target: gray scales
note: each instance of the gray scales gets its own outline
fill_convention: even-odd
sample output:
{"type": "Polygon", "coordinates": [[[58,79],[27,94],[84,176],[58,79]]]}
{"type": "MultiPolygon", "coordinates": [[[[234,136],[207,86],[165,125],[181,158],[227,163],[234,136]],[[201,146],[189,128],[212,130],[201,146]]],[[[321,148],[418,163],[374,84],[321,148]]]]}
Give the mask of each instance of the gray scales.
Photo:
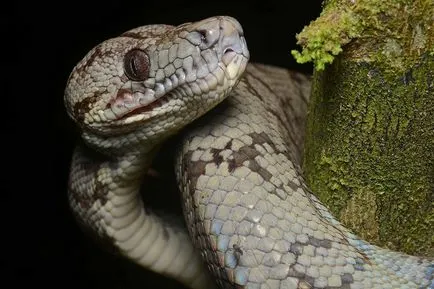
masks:
{"type": "Polygon", "coordinates": [[[68,189],[70,206],[77,220],[88,234],[111,250],[148,269],[175,279],[192,288],[247,288],[251,289],[328,288],[434,288],[434,263],[432,259],[411,256],[377,247],[360,239],[340,224],[311,192],[303,179],[300,167],[303,150],[305,117],[310,90],[310,79],[302,74],[260,64],[248,64],[249,54],[241,26],[234,18],[220,16],[178,26],[150,25],[136,28],[96,46],[79,62],[70,75],[65,92],[65,105],[70,116],[81,129],[82,142],[76,148],[72,160],[68,189]],[[182,197],[186,228],[179,222],[180,216],[157,213],[143,203],[139,193],[141,187],[146,187],[142,180],[162,143],[192,122],[182,141],[176,157],[175,170],[182,197]]]}

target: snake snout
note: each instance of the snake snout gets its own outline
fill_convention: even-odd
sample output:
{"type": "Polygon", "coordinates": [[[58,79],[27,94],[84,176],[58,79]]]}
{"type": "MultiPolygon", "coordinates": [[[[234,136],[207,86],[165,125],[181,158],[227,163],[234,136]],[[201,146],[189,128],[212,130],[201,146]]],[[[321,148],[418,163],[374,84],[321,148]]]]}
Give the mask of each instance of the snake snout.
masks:
{"type": "Polygon", "coordinates": [[[235,18],[228,16],[218,16],[203,20],[197,23],[197,30],[201,35],[202,40],[206,47],[207,48],[214,47],[219,57],[222,58],[227,54],[237,54],[242,55],[247,58],[249,58],[249,54],[244,36],[243,30],[239,22],[235,18]]]}
{"type": "Polygon", "coordinates": [[[227,57],[224,55],[231,54],[239,54],[244,56],[247,58],[249,57],[249,53],[247,47],[244,37],[244,33],[242,28],[238,21],[231,17],[222,17],[219,22],[220,38],[220,46],[222,57],[227,57]]]}
{"type": "Polygon", "coordinates": [[[220,19],[219,28],[221,32],[221,48],[224,54],[230,51],[233,51],[240,54],[243,53],[243,45],[241,37],[243,37],[243,31],[239,23],[235,19],[227,18],[220,19]]]}
{"type": "Polygon", "coordinates": [[[243,65],[242,59],[248,60],[249,54],[245,40],[243,31],[240,24],[233,18],[229,17],[225,17],[220,19],[219,25],[220,33],[219,49],[220,49],[221,60],[227,68],[229,78],[236,78],[239,74],[239,72],[245,69],[239,67],[243,65]]]}

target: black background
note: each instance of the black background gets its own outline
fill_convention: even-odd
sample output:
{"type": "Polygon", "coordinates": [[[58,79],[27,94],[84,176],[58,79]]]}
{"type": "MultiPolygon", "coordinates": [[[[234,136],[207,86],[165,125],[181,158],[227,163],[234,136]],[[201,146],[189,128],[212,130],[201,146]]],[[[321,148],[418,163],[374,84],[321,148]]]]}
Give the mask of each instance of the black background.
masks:
{"type": "Polygon", "coordinates": [[[311,64],[299,65],[293,59],[289,51],[300,48],[296,45],[295,34],[319,15],[322,1],[277,1],[263,0],[258,2],[212,1],[107,1],[96,2],[59,1],[50,3],[36,1],[32,3],[17,2],[3,12],[2,55],[1,59],[2,77],[2,150],[3,154],[2,192],[0,233],[3,251],[2,262],[6,268],[2,275],[11,280],[11,288],[20,288],[26,286],[52,288],[182,288],[177,283],[164,280],[153,274],[140,271],[140,278],[131,284],[129,275],[136,270],[101,251],[82,235],[72,219],[66,203],[66,185],[70,158],[77,135],[63,107],[63,91],[69,74],[75,64],[94,46],[100,42],[137,26],[162,23],[175,25],[217,15],[229,15],[238,19],[243,27],[251,55],[251,61],[277,65],[309,73],[313,70],[311,64]]]}

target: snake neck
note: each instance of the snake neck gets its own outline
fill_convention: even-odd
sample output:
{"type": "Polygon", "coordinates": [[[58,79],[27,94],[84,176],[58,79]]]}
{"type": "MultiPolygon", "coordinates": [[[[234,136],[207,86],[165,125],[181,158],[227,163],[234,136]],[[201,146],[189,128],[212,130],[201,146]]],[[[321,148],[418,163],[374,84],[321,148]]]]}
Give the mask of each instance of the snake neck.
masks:
{"type": "Polygon", "coordinates": [[[109,230],[113,218],[119,210],[129,211],[127,207],[135,203],[140,202],[139,193],[143,173],[149,168],[154,153],[152,148],[143,149],[142,152],[136,149],[121,155],[111,156],[96,152],[82,143],[78,145],[74,153],[71,165],[71,171],[69,179],[69,198],[72,209],[78,219],[86,231],[90,231],[92,236],[97,231],[98,239],[103,240],[116,238],[115,233],[109,230]],[[94,221],[95,217],[99,219],[97,223],[94,221]]]}
{"type": "Polygon", "coordinates": [[[137,264],[155,272],[171,277],[192,288],[213,288],[214,284],[204,269],[203,262],[198,253],[193,247],[189,238],[185,231],[175,226],[177,219],[166,216],[157,215],[144,204],[140,194],[143,176],[149,168],[157,151],[156,147],[145,147],[112,157],[98,154],[83,145],[79,145],[73,155],[69,185],[69,203],[83,230],[108,251],[125,257],[137,264]]]}

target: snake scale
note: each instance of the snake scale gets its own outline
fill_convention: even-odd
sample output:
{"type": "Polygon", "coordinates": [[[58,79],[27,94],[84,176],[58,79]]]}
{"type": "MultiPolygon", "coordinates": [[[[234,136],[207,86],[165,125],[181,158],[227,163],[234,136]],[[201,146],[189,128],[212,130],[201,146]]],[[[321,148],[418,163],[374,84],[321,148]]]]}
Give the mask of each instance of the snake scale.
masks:
{"type": "Polygon", "coordinates": [[[68,113],[81,130],[81,142],[73,153],[68,188],[69,203],[76,218],[86,232],[112,251],[148,269],[178,280],[189,287],[197,289],[208,288],[284,289],[297,288],[434,288],[434,264],[432,259],[406,255],[374,246],[360,239],[340,224],[311,192],[303,179],[300,167],[303,149],[304,126],[310,90],[310,79],[302,74],[260,64],[248,64],[249,54],[241,25],[233,17],[219,16],[177,26],[149,25],[130,30],[119,36],[105,41],[93,48],[74,68],[68,80],[64,99],[68,113]],[[176,154],[175,171],[183,202],[184,222],[177,217],[159,213],[146,206],[139,193],[140,188],[147,190],[142,178],[149,170],[154,157],[164,141],[188,126],[176,154]]]}

